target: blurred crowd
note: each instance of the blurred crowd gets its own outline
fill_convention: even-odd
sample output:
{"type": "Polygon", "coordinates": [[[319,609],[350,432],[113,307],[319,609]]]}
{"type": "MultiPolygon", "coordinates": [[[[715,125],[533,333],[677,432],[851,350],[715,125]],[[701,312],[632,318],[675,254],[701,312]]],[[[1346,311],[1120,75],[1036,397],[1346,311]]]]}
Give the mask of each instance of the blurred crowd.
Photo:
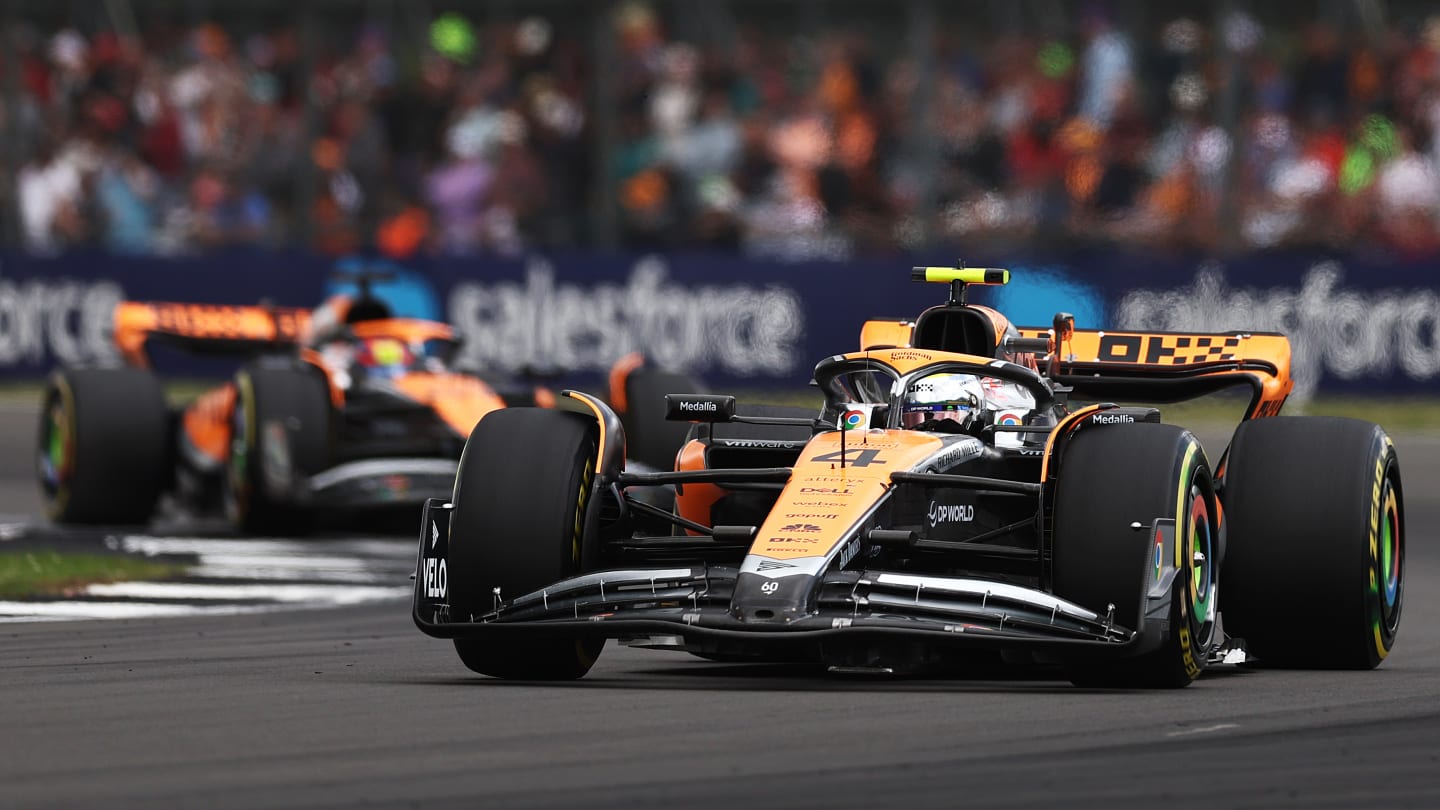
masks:
{"type": "Polygon", "coordinates": [[[595,36],[592,24],[558,14],[481,21],[451,11],[432,18],[419,36],[374,20],[327,21],[312,38],[290,20],[242,34],[229,25],[143,20],[133,33],[23,24],[17,32],[18,102],[3,109],[4,142],[19,161],[15,190],[24,247],[40,253],[95,246],[117,252],[177,254],[234,245],[305,246],[334,255],[375,248],[389,255],[498,253],[611,245],[639,249],[710,249],[795,258],[835,258],[924,248],[1105,243],[1224,252],[1299,245],[1374,246],[1409,255],[1440,254],[1440,15],[1348,26],[1293,19],[1283,23],[1240,12],[1222,20],[1153,13],[1144,26],[1128,25],[1103,4],[1071,6],[1062,32],[1051,34],[972,31],[942,12],[928,53],[834,13],[814,30],[729,16],[731,36],[680,37],[664,7],[626,1],[595,36]]]}

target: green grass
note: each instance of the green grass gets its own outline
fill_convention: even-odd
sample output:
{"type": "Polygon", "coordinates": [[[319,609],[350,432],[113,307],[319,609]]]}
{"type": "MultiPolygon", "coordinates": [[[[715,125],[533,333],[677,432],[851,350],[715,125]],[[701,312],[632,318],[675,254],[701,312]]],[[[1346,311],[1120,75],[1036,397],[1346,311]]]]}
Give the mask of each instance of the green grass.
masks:
{"type": "Polygon", "coordinates": [[[171,578],[183,573],[185,566],[126,556],[95,554],[64,554],[52,551],[17,552],[0,552],[0,598],[10,599],[37,596],[51,596],[72,593],[89,584],[136,580],[155,580],[171,578]]]}

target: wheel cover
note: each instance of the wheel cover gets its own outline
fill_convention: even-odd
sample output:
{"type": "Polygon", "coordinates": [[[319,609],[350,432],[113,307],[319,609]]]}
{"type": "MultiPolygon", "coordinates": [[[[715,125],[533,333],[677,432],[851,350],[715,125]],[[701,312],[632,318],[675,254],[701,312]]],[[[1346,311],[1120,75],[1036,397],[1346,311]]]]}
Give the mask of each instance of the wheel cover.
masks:
{"type": "Polygon", "coordinates": [[[1190,487],[1191,500],[1185,545],[1192,564],[1192,575],[1190,579],[1190,600],[1197,626],[1202,626],[1210,621],[1212,613],[1214,588],[1212,535],[1208,507],[1204,491],[1197,484],[1190,487]]]}
{"type": "Polygon", "coordinates": [[[1183,458],[1182,471],[1176,506],[1177,531],[1183,533],[1176,544],[1175,567],[1186,588],[1185,597],[1181,603],[1188,630],[1200,655],[1206,656],[1213,640],[1217,581],[1215,574],[1214,533],[1212,526],[1208,477],[1202,472],[1203,468],[1196,460],[1199,446],[1192,440],[1183,458]]]}
{"type": "Polygon", "coordinates": [[[74,440],[69,411],[60,395],[52,398],[45,420],[45,432],[39,447],[39,465],[41,481],[46,493],[52,497],[68,483],[73,472],[74,440]]]}
{"type": "Polygon", "coordinates": [[[250,389],[248,377],[240,377],[238,384],[230,421],[231,436],[229,458],[226,467],[225,506],[228,518],[238,522],[244,515],[248,507],[249,491],[249,427],[249,409],[245,408],[246,396],[250,389]]]}
{"type": "Polygon", "coordinates": [[[1403,551],[1398,499],[1393,479],[1386,476],[1380,499],[1380,511],[1376,554],[1372,558],[1373,567],[1370,577],[1370,592],[1379,609],[1374,613],[1373,628],[1377,651],[1387,652],[1398,628],[1403,592],[1402,585],[1403,551]]]}

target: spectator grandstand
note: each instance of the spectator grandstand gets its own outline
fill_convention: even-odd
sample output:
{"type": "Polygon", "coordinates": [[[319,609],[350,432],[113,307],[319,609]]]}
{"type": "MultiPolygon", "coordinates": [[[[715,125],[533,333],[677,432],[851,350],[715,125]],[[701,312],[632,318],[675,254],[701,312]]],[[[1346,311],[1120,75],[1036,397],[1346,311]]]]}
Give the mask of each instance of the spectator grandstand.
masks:
{"type": "Polygon", "coordinates": [[[531,249],[607,248],[730,251],[795,258],[839,258],[943,247],[1113,244],[1222,253],[1298,245],[1373,248],[1411,256],[1440,254],[1440,16],[1424,3],[1375,0],[1063,3],[1040,0],[982,3],[797,0],[790,2],[496,2],[162,3],[17,0],[4,11],[2,156],[14,182],[0,192],[8,246],[43,254],[90,246],[124,253],[179,254],[237,245],[303,247],[338,255],[373,246],[388,254],[518,254],[531,249]]]}

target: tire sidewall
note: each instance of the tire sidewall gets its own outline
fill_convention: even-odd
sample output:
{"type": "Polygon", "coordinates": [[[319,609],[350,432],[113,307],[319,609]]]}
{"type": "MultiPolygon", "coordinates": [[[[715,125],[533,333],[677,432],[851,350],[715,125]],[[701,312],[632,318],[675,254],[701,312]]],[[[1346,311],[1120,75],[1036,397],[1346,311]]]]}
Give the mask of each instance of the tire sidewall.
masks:
{"type": "Polygon", "coordinates": [[[495,608],[495,588],[500,588],[500,598],[508,600],[595,566],[598,557],[594,528],[596,517],[592,507],[598,453],[594,425],[577,414],[544,409],[512,408],[488,413],[475,428],[462,453],[452,499],[450,558],[451,608],[458,615],[480,615],[495,608]],[[533,455],[528,459],[511,454],[527,446],[533,455]],[[542,446],[547,443],[566,443],[566,447],[542,446]]]}

